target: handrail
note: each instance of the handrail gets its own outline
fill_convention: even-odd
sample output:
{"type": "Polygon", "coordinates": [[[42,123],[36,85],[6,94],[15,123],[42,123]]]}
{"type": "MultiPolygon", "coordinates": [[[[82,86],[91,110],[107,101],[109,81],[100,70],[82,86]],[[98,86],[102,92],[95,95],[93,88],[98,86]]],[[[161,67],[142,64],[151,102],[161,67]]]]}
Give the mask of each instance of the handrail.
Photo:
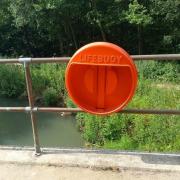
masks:
{"type": "MultiPolygon", "coordinates": [[[[0,107],[0,112],[33,112],[54,112],[58,113],[65,112],[73,112],[71,113],[83,112],[83,110],[79,108],[70,108],[52,107],[35,107],[31,109],[30,107],[0,107]]],[[[137,114],[153,114],[176,115],[180,115],[180,110],[173,109],[175,110],[169,109],[124,109],[116,113],[120,113],[137,114]]]]}
{"type": "MultiPolygon", "coordinates": [[[[36,122],[35,112],[82,112],[84,111],[78,108],[70,108],[50,107],[35,107],[34,104],[34,100],[32,90],[32,82],[31,78],[30,67],[29,65],[32,63],[67,63],[70,59],[70,57],[50,57],[48,58],[20,58],[4,59],[0,59],[0,64],[8,64],[21,63],[24,65],[26,81],[27,90],[28,94],[29,106],[27,107],[0,107],[0,112],[29,112],[30,114],[32,124],[32,128],[34,141],[35,153],[36,155],[40,155],[41,153],[40,145],[39,140],[36,122]]],[[[124,113],[145,114],[157,114],[176,115],[180,115],[180,110],[164,109],[124,109],[119,112],[120,113],[124,113]]],[[[157,55],[133,55],[131,56],[134,61],[143,60],[172,60],[180,60],[180,54],[161,54],[157,55]]]]}
{"type": "MultiPolygon", "coordinates": [[[[131,55],[131,58],[135,61],[144,60],[142,61],[151,60],[163,60],[161,61],[167,60],[172,61],[176,60],[180,60],[180,54],[160,54],[156,55],[131,55]]],[[[38,58],[31,58],[30,64],[31,63],[68,63],[68,61],[69,61],[71,57],[42,57],[38,58]]],[[[0,59],[0,64],[11,63],[20,63],[20,59],[24,59],[22,58],[10,58],[6,59],[6,58],[3,59],[4,58],[0,59]]]]}

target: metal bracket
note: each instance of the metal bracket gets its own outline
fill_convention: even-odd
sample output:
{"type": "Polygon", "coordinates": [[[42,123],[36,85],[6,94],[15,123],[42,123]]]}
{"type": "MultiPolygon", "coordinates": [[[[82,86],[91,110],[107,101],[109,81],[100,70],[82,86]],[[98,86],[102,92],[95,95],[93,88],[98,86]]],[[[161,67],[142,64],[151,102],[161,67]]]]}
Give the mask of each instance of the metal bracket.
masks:
{"type": "Polygon", "coordinates": [[[25,111],[28,112],[32,111],[32,108],[30,106],[26,106],[28,107],[25,107],[25,111]]]}
{"type": "MultiPolygon", "coordinates": [[[[38,107],[35,107],[31,108],[30,106],[26,106],[28,107],[25,107],[25,111],[28,112],[32,112],[30,111],[34,112],[37,112],[38,111],[38,107]]],[[[10,110],[8,109],[6,108],[6,110],[10,110]]]]}
{"type": "Polygon", "coordinates": [[[10,108],[8,107],[6,107],[6,111],[10,111],[10,108]]]}
{"type": "Polygon", "coordinates": [[[33,112],[37,112],[38,111],[38,107],[34,107],[33,110],[33,112]]]}
{"type": "Polygon", "coordinates": [[[32,60],[32,58],[27,57],[25,58],[19,58],[18,61],[23,64],[24,64],[24,67],[26,67],[28,63],[29,64],[32,60]]]}

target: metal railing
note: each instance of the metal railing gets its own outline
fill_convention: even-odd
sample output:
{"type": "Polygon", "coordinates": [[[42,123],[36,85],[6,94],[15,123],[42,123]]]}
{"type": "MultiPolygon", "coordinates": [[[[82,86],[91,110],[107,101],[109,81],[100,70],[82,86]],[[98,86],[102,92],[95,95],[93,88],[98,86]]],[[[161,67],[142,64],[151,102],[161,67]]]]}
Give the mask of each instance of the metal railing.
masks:
{"type": "MultiPolygon", "coordinates": [[[[17,63],[21,63],[24,65],[26,82],[26,83],[29,105],[28,107],[0,107],[0,112],[29,112],[31,120],[32,126],[33,135],[35,152],[36,156],[41,154],[38,132],[36,122],[36,118],[35,113],[38,112],[82,112],[82,110],[78,108],[70,108],[50,107],[36,107],[34,106],[34,102],[32,86],[32,82],[30,70],[30,64],[39,63],[67,63],[70,59],[70,57],[53,57],[51,58],[27,58],[7,59],[0,59],[0,64],[9,64],[9,63],[13,64],[17,63]]],[[[124,113],[145,114],[157,114],[176,115],[180,115],[180,110],[152,109],[124,109],[119,112],[120,113],[124,113]]],[[[180,54],[163,54],[159,55],[133,55],[131,56],[134,61],[141,60],[169,60],[173,61],[174,60],[180,60],[180,54]]]]}

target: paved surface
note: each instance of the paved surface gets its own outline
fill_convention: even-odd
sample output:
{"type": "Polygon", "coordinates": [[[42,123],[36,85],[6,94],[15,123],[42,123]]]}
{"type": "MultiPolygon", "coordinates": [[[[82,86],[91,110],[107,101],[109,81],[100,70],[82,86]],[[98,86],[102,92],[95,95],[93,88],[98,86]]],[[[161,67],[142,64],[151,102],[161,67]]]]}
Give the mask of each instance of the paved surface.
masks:
{"type": "Polygon", "coordinates": [[[85,168],[69,167],[65,167],[43,166],[23,165],[7,164],[0,164],[0,180],[179,180],[180,178],[180,174],[176,173],[168,172],[147,172],[137,171],[139,172],[133,171],[110,171],[94,170],[85,168]]]}
{"type": "Polygon", "coordinates": [[[180,155],[176,154],[160,154],[138,153],[117,152],[105,151],[71,150],[73,149],[66,150],[44,149],[44,153],[40,156],[36,157],[31,149],[23,149],[19,150],[15,149],[0,148],[0,180],[25,180],[23,179],[32,180],[40,179],[47,180],[51,179],[54,180],[59,179],[76,180],[114,180],[118,179],[125,180],[125,179],[130,180],[144,180],[142,179],[148,180],[152,179],[163,180],[180,180],[180,155]]]}

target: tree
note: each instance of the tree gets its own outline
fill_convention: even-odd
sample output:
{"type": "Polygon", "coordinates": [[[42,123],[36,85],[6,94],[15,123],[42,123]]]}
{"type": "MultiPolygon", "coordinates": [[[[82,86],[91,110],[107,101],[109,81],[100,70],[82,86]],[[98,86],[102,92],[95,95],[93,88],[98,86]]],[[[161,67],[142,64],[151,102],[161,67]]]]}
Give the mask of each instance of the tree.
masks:
{"type": "Polygon", "coordinates": [[[27,56],[71,56],[76,49],[92,41],[109,41],[121,46],[130,53],[176,53],[180,52],[180,20],[180,0],[93,0],[0,0],[0,52],[2,56],[18,56],[22,55],[27,56]]]}
{"type": "Polygon", "coordinates": [[[152,19],[150,15],[148,14],[147,10],[143,5],[139,4],[137,0],[133,0],[133,2],[129,4],[129,8],[127,12],[125,13],[126,17],[125,17],[131,25],[132,24],[133,24],[137,26],[138,34],[137,32],[138,36],[138,53],[141,54],[142,52],[142,28],[152,23],[152,19]]]}
{"type": "Polygon", "coordinates": [[[160,39],[159,40],[160,42],[159,47],[161,47],[160,51],[161,51],[164,53],[168,53],[170,52],[175,53],[179,53],[180,51],[180,30],[179,32],[180,26],[180,1],[178,0],[152,0],[152,1],[149,6],[150,6],[150,13],[154,20],[154,29],[156,29],[155,36],[159,36],[160,39]]]}

